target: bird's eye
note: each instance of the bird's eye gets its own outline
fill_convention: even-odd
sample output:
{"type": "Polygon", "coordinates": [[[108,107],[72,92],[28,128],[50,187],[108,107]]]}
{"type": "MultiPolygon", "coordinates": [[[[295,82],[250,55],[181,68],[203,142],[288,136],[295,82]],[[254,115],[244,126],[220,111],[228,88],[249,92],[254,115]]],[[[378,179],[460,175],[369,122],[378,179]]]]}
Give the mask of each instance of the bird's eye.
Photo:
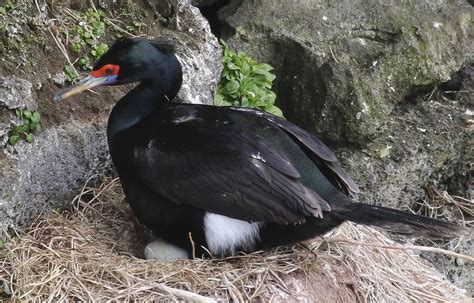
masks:
{"type": "Polygon", "coordinates": [[[113,72],[113,68],[109,67],[104,70],[105,74],[109,74],[108,75],[112,73],[113,72]]]}

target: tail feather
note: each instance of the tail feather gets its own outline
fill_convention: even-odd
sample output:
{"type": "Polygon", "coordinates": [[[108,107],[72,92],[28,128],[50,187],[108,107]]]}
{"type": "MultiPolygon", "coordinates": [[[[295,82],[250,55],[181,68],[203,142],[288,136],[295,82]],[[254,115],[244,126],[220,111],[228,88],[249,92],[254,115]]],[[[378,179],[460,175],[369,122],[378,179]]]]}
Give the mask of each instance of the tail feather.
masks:
{"type": "Polygon", "coordinates": [[[350,203],[333,210],[336,216],[343,220],[348,220],[356,223],[380,227],[392,232],[417,236],[422,236],[432,238],[452,238],[467,234],[469,231],[467,228],[448,222],[430,218],[405,212],[400,210],[360,203],[350,203]]]}

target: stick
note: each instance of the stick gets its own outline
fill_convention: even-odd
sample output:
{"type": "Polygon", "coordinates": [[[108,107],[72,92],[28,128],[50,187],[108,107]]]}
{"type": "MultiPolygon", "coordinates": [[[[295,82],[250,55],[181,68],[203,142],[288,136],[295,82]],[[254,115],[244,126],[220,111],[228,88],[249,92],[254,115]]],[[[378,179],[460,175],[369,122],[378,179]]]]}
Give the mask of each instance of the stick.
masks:
{"type": "Polygon", "coordinates": [[[192,259],[195,259],[196,258],[195,253],[195,244],[192,238],[192,234],[190,231],[188,234],[190,242],[191,242],[192,248],[192,259]]]}
{"type": "Polygon", "coordinates": [[[160,284],[155,286],[157,288],[172,295],[196,302],[209,303],[217,303],[217,301],[213,299],[204,296],[191,292],[179,289],[174,288],[160,284]]]}
{"type": "Polygon", "coordinates": [[[345,238],[338,237],[328,238],[322,237],[324,242],[343,242],[362,246],[371,247],[375,247],[388,249],[407,250],[417,250],[421,251],[437,253],[447,255],[458,258],[466,260],[474,263],[474,257],[472,256],[460,254],[455,252],[439,248],[434,247],[430,247],[415,245],[401,245],[397,244],[391,245],[386,245],[365,243],[345,238]]]}

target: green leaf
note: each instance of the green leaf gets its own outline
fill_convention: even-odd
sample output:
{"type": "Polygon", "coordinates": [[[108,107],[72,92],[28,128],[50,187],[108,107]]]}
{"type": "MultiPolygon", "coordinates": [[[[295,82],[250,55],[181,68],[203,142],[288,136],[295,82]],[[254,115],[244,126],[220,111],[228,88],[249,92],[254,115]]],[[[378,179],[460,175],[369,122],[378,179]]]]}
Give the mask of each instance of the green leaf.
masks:
{"type": "Polygon", "coordinates": [[[32,133],[28,133],[26,136],[26,141],[30,143],[32,143],[34,140],[34,135],[32,133]]]}
{"type": "Polygon", "coordinates": [[[239,89],[240,85],[236,80],[230,80],[226,85],[225,87],[228,92],[230,93],[234,93],[239,89]]]}
{"type": "Polygon", "coordinates": [[[23,115],[24,118],[30,119],[32,115],[31,111],[27,110],[24,110],[23,115]]]}
{"type": "Polygon", "coordinates": [[[245,107],[249,107],[249,101],[247,97],[243,96],[241,99],[241,106],[245,107]]]}
{"type": "Polygon", "coordinates": [[[269,82],[273,82],[276,78],[276,75],[272,74],[268,72],[267,72],[265,76],[266,76],[266,78],[269,82]]]}
{"type": "Polygon", "coordinates": [[[20,131],[20,128],[21,127],[17,126],[15,127],[11,130],[10,135],[11,136],[19,135],[20,131]]]}
{"type": "Polygon", "coordinates": [[[231,62],[229,62],[226,67],[231,70],[239,70],[240,68],[238,66],[231,62]]]}
{"type": "Polygon", "coordinates": [[[15,145],[19,140],[20,139],[19,135],[12,135],[11,137],[10,135],[9,142],[11,145],[15,145]]]}
{"type": "Polygon", "coordinates": [[[273,67],[268,64],[263,63],[258,65],[260,69],[264,70],[268,72],[274,69],[273,68],[273,67]]]}
{"type": "Polygon", "coordinates": [[[265,111],[267,111],[272,114],[277,116],[285,118],[284,117],[282,111],[277,107],[275,106],[274,106],[270,107],[270,108],[265,111]]]}
{"type": "Polygon", "coordinates": [[[222,106],[224,105],[224,101],[220,94],[216,94],[214,97],[214,104],[218,106],[222,106]]]}
{"type": "Polygon", "coordinates": [[[28,131],[30,127],[29,123],[26,123],[19,126],[19,132],[21,133],[26,132],[28,131]]]}
{"type": "Polygon", "coordinates": [[[77,42],[75,42],[70,45],[71,52],[72,51],[77,54],[81,53],[82,47],[81,43],[77,42]]]}
{"type": "Polygon", "coordinates": [[[41,117],[39,112],[35,111],[32,115],[31,120],[32,123],[39,123],[41,117]]]}
{"type": "Polygon", "coordinates": [[[223,56],[222,60],[224,67],[214,100],[215,105],[225,105],[244,106],[254,108],[259,108],[273,113],[277,115],[282,116],[281,110],[274,106],[276,95],[271,89],[272,83],[276,77],[273,73],[269,72],[274,68],[267,64],[262,64],[255,61],[242,52],[236,52],[230,49],[224,41],[220,41],[221,43],[223,56]]]}
{"type": "Polygon", "coordinates": [[[36,125],[34,129],[32,129],[34,132],[34,134],[39,134],[42,130],[42,128],[40,124],[36,125]]]}
{"type": "Polygon", "coordinates": [[[241,70],[243,75],[245,76],[249,75],[251,69],[249,63],[245,61],[242,63],[242,67],[241,70]]]}

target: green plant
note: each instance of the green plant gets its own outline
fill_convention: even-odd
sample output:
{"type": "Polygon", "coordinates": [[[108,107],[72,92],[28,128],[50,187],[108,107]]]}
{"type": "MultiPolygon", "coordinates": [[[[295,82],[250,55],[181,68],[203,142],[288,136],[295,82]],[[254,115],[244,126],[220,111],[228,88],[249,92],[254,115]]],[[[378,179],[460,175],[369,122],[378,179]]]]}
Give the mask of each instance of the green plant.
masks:
{"type": "Polygon", "coordinates": [[[35,111],[33,112],[23,108],[15,110],[17,117],[21,119],[22,123],[21,125],[16,126],[10,131],[9,136],[9,144],[14,145],[21,139],[22,139],[30,143],[34,141],[34,136],[40,133],[42,130],[40,123],[41,116],[39,112],[35,111]]]}
{"type": "Polygon", "coordinates": [[[92,70],[92,65],[91,60],[88,56],[84,56],[86,57],[83,57],[78,60],[78,64],[81,69],[85,71],[92,70]]]}
{"type": "Polygon", "coordinates": [[[95,59],[97,59],[101,57],[108,49],[108,45],[104,43],[98,43],[100,44],[93,45],[91,50],[90,53],[95,59]]]}
{"type": "MultiPolygon", "coordinates": [[[[79,20],[79,25],[74,26],[72,30],[71,41],[69,48],[73,54],[78,55],[77,66],[80,70],[87,71],[92,70],[92,63],[94,59],[97,59],[105,53],[108,49],[107,44],[99,41],[104,35],[106,30],[105,15],[103,11],[90,8],[84,13],[76,12],[75,17],[79,20]]],[[[69,82],[73,83],[77,80],[77,76],[73,68],[65,65],[64,72],[69,82]]],[[[62,30],[66,35],[66,28],[62,30]]]]}
{"type": "Polygon", "coordinates": [[[76,82],[78,78],[75,71],[74,70],[70,65],[66,65],[63,70],[64,73],[69,83],[74,83],[76,82]]]}
{"type": "Polygon", "coordinates": [[[225,42],[221,41],[223,52],[223,63],[224,67],[214,100],[215,105],[224,106],[240,106],[260,109],[269,112],[278,116],[283,116],[282,111],[274,105],[276,97],[275,93],[271,89],[273,80],[277,77],[270,71],[274,69],[270,65],[263,63],[259,63],[253,60],[244,53],[231,50],[225,42]]]}
{"type": "Polygon", "coordinates": [[[15,9],[15,6],[11,0],[7,0],[2,4],[0,4],[0,15],[4,15],[9,12],[15,9]]]}

